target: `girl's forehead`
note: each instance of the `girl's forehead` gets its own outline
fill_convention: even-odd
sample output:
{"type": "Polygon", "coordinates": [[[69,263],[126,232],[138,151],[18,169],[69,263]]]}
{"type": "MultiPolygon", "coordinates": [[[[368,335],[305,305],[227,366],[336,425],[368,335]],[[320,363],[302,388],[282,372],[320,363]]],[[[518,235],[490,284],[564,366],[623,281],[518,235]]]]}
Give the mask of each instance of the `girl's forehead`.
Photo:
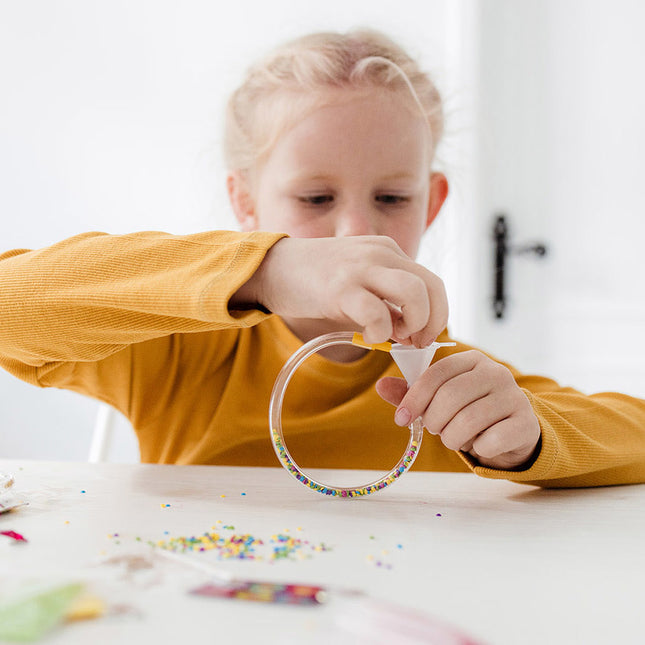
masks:
{"type": "Polygon", "coordinates": [[[377,88],[324,88],[312,93],[281,92],[275,103],[260,115],[266,125],[263,153],[249,170],[252,183],[257,186],[260,178],[270,168],[269,175],[281,183],[295,168],[306,173],[319,171],[341,173],[349,166],[359,164],[365,172],[377,166],[383,174],[410,172],[426,174],[432,161],[433,152],[430,131],[426,120],[417,107],[403,92],[377,88]]]}
{"type": "Polygon", "coordinates": [[[386,110],[392,107],[404,114],[419,118],[427,125],[427,118],[404,89],[393,90],[379,87],[338,87],[328,86],[305,92],[302,88],[294,89],[282,89],[258,104],[255,117],[255,136],[265,141],[263,148],[266,153],[278,139],[305,122],[313,115],[320,112],[338,112],[344,107],[361,104],[371,112],[378,110],[386,110]]]}
{"type": "Polygon", "coordinates": [[[391,147],[407,145],[417,148],[422,141],[424,146],[429,142],[429,131],[423,116],[410,109],[395,98],[376,94],[346,94],[338,100],[332,100],[315,107],[285,130],[275,143],[276,147],[288,145],[306,149],[315,143],[318,147],[345,147],[354,145],[369,146],[387,145],[391,147]]]}
{"type": "Polygon", "coordinates": [[[315,178],[358,179],[362,181],[393,180],[417,183],[430,171],[429,139],[424,122],[419,116],[391,102],[384,106],[375,105],[370,97],[353,95],[350,100],[327,103],[313,110],[278,138],[263,163],[257,169],[267,182],[284,185],[315,178]]]}

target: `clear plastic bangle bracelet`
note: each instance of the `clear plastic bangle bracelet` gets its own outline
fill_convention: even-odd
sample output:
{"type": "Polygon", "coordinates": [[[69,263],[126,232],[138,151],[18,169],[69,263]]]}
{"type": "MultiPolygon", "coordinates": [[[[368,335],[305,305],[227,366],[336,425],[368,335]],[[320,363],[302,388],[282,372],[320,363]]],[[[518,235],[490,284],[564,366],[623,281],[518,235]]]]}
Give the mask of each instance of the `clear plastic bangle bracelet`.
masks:
{"type": "Polygon", "coordinates": [[[343,498],[364,496],[382,490],[394,482],[411,467],[416,458],[422,442],[423,430],[422,422],[418,417],[410,426],[410,437],[404,452],[396,465],[385,475],[363,486],[341,487],[322,483],[313,479],[303,471],[293,459],[285,443],[282,427],[282,408],[285,393],[290,380],[295,372],[308,357],[328,347],[336,345],[357,345],[362,347],[390,352],[401,368],[410,385],[429,364],[437,348],[455,343],[433,343],[430,347],[419,350],[412,347],[383,343],[376,345],[370,345],[364,342],[361,335],[351,332],[335,332],[318,337],[306,343],[290,357],[281,370],[275,382],[270,400],[269,417],[273,447],[283,467],[295,478],[305,486],[322,494],[343,498]],[[402,353],[410,357],[414,352],[416,365],[411,369],[416,375],[411,377],[403,365],[402,353]]]}

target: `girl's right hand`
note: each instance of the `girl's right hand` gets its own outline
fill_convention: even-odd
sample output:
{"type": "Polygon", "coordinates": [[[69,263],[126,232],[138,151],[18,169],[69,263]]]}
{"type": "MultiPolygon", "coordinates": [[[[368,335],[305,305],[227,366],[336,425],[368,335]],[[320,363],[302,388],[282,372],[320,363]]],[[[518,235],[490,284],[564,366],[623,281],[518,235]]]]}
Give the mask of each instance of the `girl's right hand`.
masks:
{"type": "Polygon", "coordinates": [[[420,347],[426,346],[435,340],[447,324],[448,306],[444,285],[440,278],[409,258],[391,238],[384,236],[354,236],[333,238],[283,238],[269,250],[257,271],[232,297],[230,306],[258,304],[285,318],[325,319],[341,323],[349,330],[361,331],[367,343],[379,343],[391,339],[420,347]]]}

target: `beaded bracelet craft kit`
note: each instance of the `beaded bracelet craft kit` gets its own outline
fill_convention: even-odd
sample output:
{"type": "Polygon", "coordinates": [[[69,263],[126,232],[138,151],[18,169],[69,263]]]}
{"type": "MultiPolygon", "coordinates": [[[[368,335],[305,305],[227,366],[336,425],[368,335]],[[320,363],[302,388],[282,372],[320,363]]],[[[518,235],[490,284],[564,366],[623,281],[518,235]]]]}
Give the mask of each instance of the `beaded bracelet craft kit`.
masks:
{"type": "Polygon", "coordinates": [[[423,434],[423,428],[420,418],[415,419],[409,427],[410,437],[403,454],[394,467],[386,474],[362,486],[343,487],[323,483],[312,478],[301,469],[292,457],[285,442],[282,427],[282,409],[285,393],[291,377],[308,357],[328,347],[346,344],[358,346],[368,349],[389,352],[410,386],[429,366],[437,349],[447,346],[454,346],[455,342],[439,343],[435,342],[425,348],[421,348],[393,343],[367,344],[360,334],[351,332],[335,332],[318,337],[306,343],[290,357],[281,370],[275,382],[270,400],[269,415],[272,444],[281,464],[298,481],[312,490],[330,496],[343,498],[364,496],[382,490],[394,482],[411,467],[415,460],[421,445],[423,434]]]}

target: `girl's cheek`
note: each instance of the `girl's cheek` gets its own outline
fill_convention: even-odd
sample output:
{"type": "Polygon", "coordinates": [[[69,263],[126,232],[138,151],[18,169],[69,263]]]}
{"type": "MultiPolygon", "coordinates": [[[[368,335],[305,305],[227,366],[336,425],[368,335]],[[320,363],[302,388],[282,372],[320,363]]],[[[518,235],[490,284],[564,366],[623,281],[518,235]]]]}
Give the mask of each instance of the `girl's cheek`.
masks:
{"type": "Polygon", "coordinates": [[[334,236],[334,232],[326,222],[322,219],[296,217],[291,219],[288,232],[294,237],[305,238],[330,237],[334,236]]]}

